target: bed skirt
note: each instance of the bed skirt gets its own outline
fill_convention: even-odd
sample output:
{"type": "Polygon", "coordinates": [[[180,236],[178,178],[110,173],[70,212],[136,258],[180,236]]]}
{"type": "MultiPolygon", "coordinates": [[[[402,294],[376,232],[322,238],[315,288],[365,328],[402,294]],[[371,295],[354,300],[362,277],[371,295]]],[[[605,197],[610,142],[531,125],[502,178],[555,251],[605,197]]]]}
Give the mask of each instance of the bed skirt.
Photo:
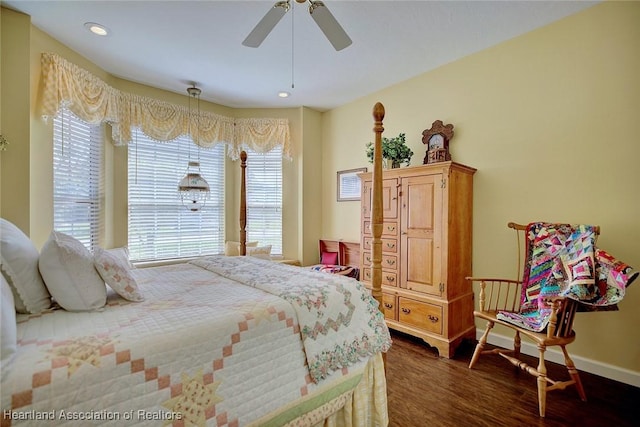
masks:
{"type": "Polygon", "coordinates": [[[347,380],[341,380],[339,384],[321,392],[315,393],[306,400],[283,410],[277,415],[271,414],[267,419],[259,420],[251,426],[275,426],[298,427],[302,426],[325,427],[384,427],[388,425],[387,396],[385,372],[382,354],[378,353],[370,359],[363,371],[347,380]],[[318,405],[316,399],[324,399],[326,403],[318,405]],[[307,410],[310,405],[316,409],[307,410]]]}

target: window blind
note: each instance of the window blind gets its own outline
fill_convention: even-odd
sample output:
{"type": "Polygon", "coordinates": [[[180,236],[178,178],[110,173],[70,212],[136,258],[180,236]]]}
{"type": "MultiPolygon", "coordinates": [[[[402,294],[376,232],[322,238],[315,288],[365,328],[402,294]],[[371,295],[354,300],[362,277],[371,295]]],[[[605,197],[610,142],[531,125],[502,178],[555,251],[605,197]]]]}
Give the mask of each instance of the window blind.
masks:
{"type": "Polygon", "coordinates": [[[246,194],[247,202],[247,241],[258,241],[260,246],[272,245],[271,254],[282,255],[282,147],[277,147],[266,153],[258,153],[248,150],[246,194]]]}
{"type": "Polygon", "coordinates": [[[99,243],[102,226],[102,218],[100,206],[102,189],[102,174],[103,132],[101,126],[88,124],[80,119],[67,109],[61,108],[53,121],[53,183],[54,229],[72,236],[82,242],[88,249],[93,250],[99,243]]]}
{"type": "Polygon", "coordinates": [[[219,144],[210,149],[198,148],[189,137],[183,136],[171,142],[160,142],[153,140],[136,128],[128,150],[128,243],[131,259],[135,261],[146,261],[191,257],[224,252],[224,145],[219,144]],[[178,183],[185,174],[189,160],[196,161],[199,157],[202,176],[207,180],[210,187],[210,196],[202,210],[195,212],[189,211],[181,203],[178,191],[178,183]]]}

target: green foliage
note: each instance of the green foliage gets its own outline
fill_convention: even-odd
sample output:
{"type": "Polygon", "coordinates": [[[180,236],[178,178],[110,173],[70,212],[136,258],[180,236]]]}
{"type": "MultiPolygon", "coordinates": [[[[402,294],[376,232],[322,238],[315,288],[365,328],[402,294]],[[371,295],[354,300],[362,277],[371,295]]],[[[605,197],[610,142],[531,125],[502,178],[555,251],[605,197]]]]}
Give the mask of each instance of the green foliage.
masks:
{"type": "MultiPolygon", "coordinates": [[[[409,167],[411,158],[414,153],[406,144],[404,133],[400,133],[398,137],[390,138],[382,137],[382,157],[388,161],[398,164],[405,163],[409,167]]],[[[373,164],[374,148],[374,144],[370,142],[366,144],[368,161],[373,164]]]]}

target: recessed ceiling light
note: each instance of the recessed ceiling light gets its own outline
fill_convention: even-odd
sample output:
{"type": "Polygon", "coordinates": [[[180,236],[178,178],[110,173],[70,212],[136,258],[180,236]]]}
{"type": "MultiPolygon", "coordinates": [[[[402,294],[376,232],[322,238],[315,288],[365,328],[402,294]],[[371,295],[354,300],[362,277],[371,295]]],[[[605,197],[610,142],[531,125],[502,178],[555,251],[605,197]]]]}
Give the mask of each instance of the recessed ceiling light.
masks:
{"type": "Polygon", "coordinates": [[[285,91],[280,91],[278,94],[278,96],[282,98],[286,98],[290,96],[290,93],[285,91]]]}
{"type": "Polygon", "coordinates": [[[104,26],[100,24],[92,22],[88,22],[84,24],[85,28],[86,28],[93,33],[100,36],[107,36],[109,33],[109,29],[104,26]]]}

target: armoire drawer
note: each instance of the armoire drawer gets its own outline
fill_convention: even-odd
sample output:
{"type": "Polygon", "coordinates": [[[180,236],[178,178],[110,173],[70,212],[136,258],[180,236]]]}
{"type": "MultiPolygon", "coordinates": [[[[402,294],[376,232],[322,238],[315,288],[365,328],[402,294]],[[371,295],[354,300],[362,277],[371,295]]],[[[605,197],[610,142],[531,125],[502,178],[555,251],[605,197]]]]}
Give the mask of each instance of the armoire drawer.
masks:
{"type": "MultiPolygon", "coordinates": [[[[382,245],[382,251],[389,253],[397,253],[399,245],[397,239],[383,238],[381,239],[382,245]]],[[[371,251],[373,246],[373,237],[365,237],[363,241],[363,250],[367,251],[371,251]]]]}
{"type": "Polygon", "coordinates": [[[442,310],[441,306],[424,302],[418,301],[403,297],[398,297],[398,320],[402,322],[436,334],[442,334],[443,327],[442,310]]]}
{"type": "MultiPolygon", "coordinates": [[[[383,253],[382,255],[381,264],[382,269],[393,270],[397,270],[398,266],[398,261],[397,256],[383,253]]],[[[363,265],[366,267],[370,267],[372,264],[372,256],[371,252],[363,252],[363,265]]]]}
{"type": "Polygon", "coordinates": [[[398,319],[397,311],[397,307],[396,298],[394,295],[383,292],[382,297],[383,295],[383,311],[385,319],[396,320],[398,319]]]}
{"type": "MultiPolygon", "coordinates": [[[[398,286],[397,272],[387,271],[382,270],[382,275],[382,282],[381,280],[382,285],[393,286],[398,286]]],[[[365,282],[372,282],[372,268],[366,268],[361,271],[361,280],[365,282]]]]}
{"type": "MultiPolygon", "coordinates": [[[[396,222],[383,222],[382,236],[397,236],[399,227],[396,222]]],[[[364,234],[368,235],[372,235],[371,225],[371,221],[367,220],[368,221],[364,221],[364,234]]]]}

